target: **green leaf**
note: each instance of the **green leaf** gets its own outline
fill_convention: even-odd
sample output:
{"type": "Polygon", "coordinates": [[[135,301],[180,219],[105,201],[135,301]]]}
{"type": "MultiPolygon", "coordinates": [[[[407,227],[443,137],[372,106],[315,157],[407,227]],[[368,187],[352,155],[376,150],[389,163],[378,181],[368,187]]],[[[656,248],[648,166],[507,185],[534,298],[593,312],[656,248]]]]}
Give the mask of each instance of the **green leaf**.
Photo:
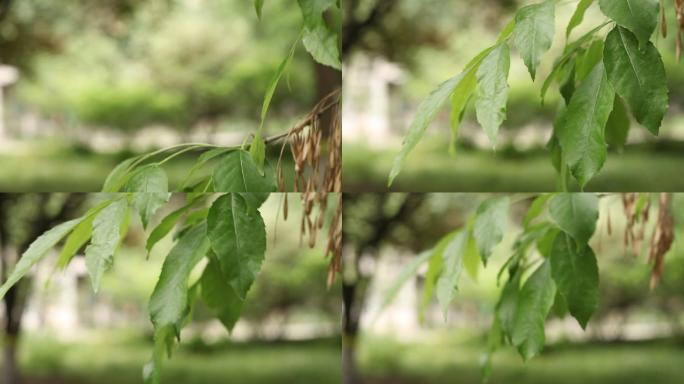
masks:
{"type": "Polygon", "coordinates": [[[596,195],[587,193],[561,193],[554,196],[551,200],[549,206],[549,210],[551,217],[558,227],[571,236],[579,243],[587,243],[594,233],[599,214],[598,209],[598,198],[596,195]]]}
{"type": "Polygon", "coordinates": [[[219,261],[223,274],[228,282],[235,290],[240,298],[244,299],[261,268],[266,249],[266,236],[264,223],[259,212],[254,205],[249,203],[241,194],[231,193],[222,196],[213,203],[209,211],[207,219],[207,234],[211,242],[211,246],[219,261]]]}
{"type": "Polygon", "coordinates": [[[236,294],[234,289],[228,283],[224,278],[217,260],[210,258],[210,261],[205,268],[200,281],[201,287],[201,295],[203,300],[208,307],[222,323],[230,333],[240,317],[243,305],[243,300],[236,294]]]}
{"type": "Polygon", "coordinates": [[[504,196],[489,199],[480,204],[477,211],[473,229],[473,234],[484,265],[486,265],[494,247],[499,244],[502,240],[508,224],[508,211],[510,202],[509,198],[504,196]]]}
{"type": "Polygon", "coordinates": [[[455,296],[459,280],[463,270],[463,259],[468,240],[468,234],[465,232],[459,232],[452,240],[445,249],[442,256],[443,260],[443,266],[442,271],[436,285],[437,290],[436,295],[441,307],[445,322],[447,318],[449,305],[455,296]]]}
{"type": "Polygon", "coordinates": [[[451,137],[450,152],[452,156],[455,155],[457,141],[460,129],[460,126],[465,108],[475,90],[477,83],[476,73],[478,66],[474,66],[466,71],[462,78],[453,90],[451,101],[451,129],[452,133],[451,137]]]}
{"type": "Polygon", "coordinates": [[[74,228],[67,238],[58,258],[57,267],[63,269],[67,266],[73,257],[87,242],[90,238],[92,233],[92,225],[96,215],[103,209],[110,204],[113,200],[106,200],[89,209],[83,217],[82,221],[74,228]]]}
{"type": "Polygon", "coordinates": [[[545,342],[544,323],[554,302],[556,291],[556,287],[552,278],[551,272],[551,268],[548,261],[544,261],[537,269],[527,280],[519,292],[518,307],[516,312],[512,335],[512,342],[518,349],[523,359],[528,360],[538,354],[543,348],[545,342]]]}
{"type": "Polygon", "coordinates": [[[110,173],[107,177],[102,188],[102,192],[117,192],[123,187],[127,180],[130,175],[128,171],[130,166],[140,158],[138,157],[134,157],[125,160],[118,164],[110,173]]]}
{"type": "Polygon", "coordinates": [[[180,189],[184,190],[190,182],[194,174],[209,161],[219,156],[235,150],[232,148],[214,148],[201,154],[186,176],[182,184],[180,189]]]}
{"type": "Polygon", "coordinates": [[[156,243],[166,236],[173,228],[181,217],[186,212],[193,206],[196,201],[192,201],[180,208],[170,213],[162,219],[158,225],[153,229],[148,238],[146,244],[146,249],[148,253],[149,253],[156,243]]]}
{"type": "Polygon", "coordinates": [[[340,58],[339,43],[337,34],[329,29],[325,24],[320,24],[312,28],[306,28],[302,40],[304,46],[314,59],[321,64],[329,66],[341,71],[341,63],[340,58]]]}
{"type": "Polygon", "coordinates": [[[146,229],[149,222],[154,213],[168,201],[170,195],[168,191],[168,180],[165,172],[158,165],[148,165],[137,170],[126,185],[125,190],[133,193],[133,203],[141,218],[144,230],[146,229]]]}
{"type": "Polygon", "coordinates": [[[220,192],[272,192],[276,190],[276,184],[274,175],[272,169],[267,169],[263,177],[249,152],[242,150],[238,150],[229,153],[221,158],[214,170],[213,177],[215,191],[220,192]]]}
{"type": "Polygon", "coordinates": [[[578,55],[575,73],[575,77],[576,81],[580,82],[584,80],[594,68],[603,58],[604,43],[600,40],[594,40],[587,50],[582,55],[578,55]]]}
{"type": "Polygon", "coordinates": [[[509,278],[503,288],[498,302],[496,307],[497,313],[500,319],[502,330],[509,340],[512,338],[515,321],[516,310],[518,306],[519,295],[520,291],[520,283],[521,275],[519,271],[515,271],[509,278]]]}
{"type": "Polygon", "coordinates": [[[276,71],[273,75],[270,81],[263,100],[261,112],[260,117],[260,125],[257,133],[261,133],[263,126],[269,107],[278,84],[282,76],[292,61],[298,43],[298,39],[291,47],[285,59],[281,62],[276,71]]]}
{"type": "Polygon", "coordinates": [[[616,27],[607,35],[604,54],[604,61],[608,78],[618,94],[627,102],[636,120],[657,136],[660,126],[668,107],[668,92],[667,81],[663,62],[656,48],[652,43],[648,42],[643,49],[639,49],[636,38],[632,33],[622,27],[616,27]]]}
{"type": "Polygon", "coordinates": [[[92,287],[95,292],[99,290],[101,279],[105,271],[109,269],[113,262],[113,255],[120,242],[122,235],[122,228],[126,227],[129,213],[128,203],[125,197],[112,202],[99,212],[93,222],[91,243],[85,248],[85,263],[91,279],[92,287]]]}
{"type": "Polygon", "coordinates": [[[496,139],[499,128],[506,117],[506,106],[508,94],[508,86],[507,82],[510,66],[510,52],[507,43],[502,43],[492,50],[484,59],[477,70],[478,98],[476,102],[476,114],[478,122],[481,124],[485,132],[494,146],[496,145],[496,139]]]}
{"type": "Polygon", "coordinates": [[[44,233],[31,243],[28,249],[22,254],[8,278],[0,288],[0,298],[3,298],[9,289],[17,283],[30,269],[34,265],[39,261],[63,238],[82,221],[82,217],[77,219],[71,220],[58,225],[44,233]]]}
{"type": "Polygon", "coordinates": [[[468,274],[473,281],[477,281],[478,279],[480,265],[481,261],[479,253],[474,236],[473,236],[471,231],[468,237],[468,241],[465,252],[463,261],[465,269],[468,274]]]}
{"type": "Polygon", "coordinates": [[[174,330],[173,326],[166,326],[154,330],[154,347],[152,360],[145,365],[143,369],[143,376],[144,384],[161,384],[161,369],[165,356],[169,355],[169,352],[172,348],[174,344],[174,330]]]}
{"type": "Polygon", "coordinates": [[[209,251],[209,241],[206,234],[207,227],[204,223],[192,228],[182,236],[171,250],[163,263],[161,272],[150,299],[148,306],[152,322],[156,330],[165,326],[173,326],[177,337],[180,330],[180,326],[186,312],[188,300],[188,282],[191,271],[195,266],[209,251]]]}
{"type": "Polygon", "coordinates": [[[602,12],[607,16],[613,20],[620,26],[632,31],[636,36],[639,42],[639,46],[643,48],[649,40],[654,31],[657,26],[659,11],[659,4],[658,0],[599,0],[599,5],[602,12]]]}
{"type": "Polygon", "coordinates": [[[419,318],[422,323],[425,313],[432,299],[436,285],[443,268],[443,255],[446,248],[451,242],[458,232],[451,232],[440,239],[440,240],[430,253],[427,272],[425,277],[419,310],[419,318]]]}
{"type": "Polygon", "coordinates": [[[448,80],[442,84],[425,99],[419,106],[415,116],[404,139],[401,151],[394,161],[393,167],[390,173],[388,184],[390,186],[400,171],[407,156],[415,147],[422,138],[428,126],[436,116],[441,108],[465,76],[464,74],[461,74],[448,80]]]}
{"type": "Polygon", "coordinates": [[[258,18],[261,19],[264,2],[264,0],[254,0],[254,4],[256,13],[258,18]]]}
{"type": "Polygon", "coordinates": [[[257,133],[252,142],[250,146],[250,153],[259,171],[261,176],[265,176],[264,169],[264,165],[266,153],[266,149],[264,140],[262,138],[260,133],[257,133]]]}
{"type": "Polygon", "coordinates": [[[531,224],[544,210],[548,201],[553,195],[551,194],[542,194],[536,197],[528,209],[527,213],[523,221],[523,225],[525,228],[529,228],[531,224]]]}
{"type": "Polygon", "coordinates": [[[608,118],[613,107],[614,91],[607,79],[603,63],[598,63],[574,94],[567,109],[559,116],[555,131],[566,163],[582,188],[603,167],[607,153],[604,131],[608,118]]]}
{"type": "Polygon", "coordinates": [[[606,141],[610,147],[623,148],[627,141],[631,124],[624,102],[621,97],[616,97],[614,101],[614,106],[606,126],[606,141]]]}
{"type": "Polygon", "coordinates": [[[555,32],[555,2],[552,0],[548,0],[538,4],[534,4],[523,7],[515,15],[516,23],[513,35],[513,40],[514,44],[520,52],[524,62],[528,69],[533,80],[535,79],[537,69],[542,57],[550,48],[552,44],[555,32]]]}
{"type": "Polygon", "coordinates": [[[587,244],[576,244],[568,234],[560,233],[555,239],[552,247],[550,261],[552,269],[552,274],[557,286],[567,303],[569,311],[578,321],[584,329],[589,319],[598,307],[599,297],[599,279],[597,261],[593,251],[587,244]]]}
{"type": "Polygon", "coordinates": [[[573,29],[581,24],[584,18],[586,11],[595,0],[580,0],[579,4],[578,4],[576,9],[570,20],[566,30],[566,38],[569,37],[573,29]]]}

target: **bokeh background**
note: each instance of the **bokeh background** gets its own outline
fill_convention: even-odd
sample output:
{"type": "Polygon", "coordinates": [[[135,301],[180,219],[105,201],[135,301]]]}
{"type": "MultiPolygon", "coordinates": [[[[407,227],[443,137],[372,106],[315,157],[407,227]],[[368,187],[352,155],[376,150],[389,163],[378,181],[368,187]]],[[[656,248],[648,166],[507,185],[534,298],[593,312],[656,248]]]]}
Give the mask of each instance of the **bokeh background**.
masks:
{"type": "MultiPolygon", "coordinates": [[[[537,1],[519,0],[358,0],[345,2],[347,10],[344,22],[344,60],[343,163],[345,191],[384,191],[393,160],[401,148],[401,141],[421,101],[442,82],[458,74],[472,57],[495,41],[498,34],[519,7],[537,1]]],[[[459,140],[460,146],[455,157],[449,156],[447,151],[450,134],[448,104],[431,125],[424,139],[408,158],[402,172],[393,185],[393,190],[411,192],[549,191],[558,189],[556,174],[545,146],[549,138],[559,99],[556,85],[550,89],[544,107],[539,103],[541,85],[565,43],[565,28],[578,2],[566,1],[556,7],[556,37],[550,52],[544,56],[537,80],[533,83],[517,52],[513,48],[509,85],[508,116],[499,134],[499,143],[495,152],[476,121],[473,105],[467,109],[459,140]]],[[[603,171],[587,186],[587,190],[610,191],[682,191],[684,180],[677,176],[684,159],[684,119],[683,110],[684,65],[675,60],[675,19],[672,0],[664,0],[669,22],[670,37],[655,37],[655,43],[663,55],[670,89],[670,108],[657,139],[634,121],[627,147],[622,151],[611,150],[603,171]]],[[[606,20],[595,3],[588,11],[582,25],[573,31],[572,40],[606,20]]]]}
{"type": "MultiPolygon", "coordinates": [[[[297,38],[302,22],[300,9],[292,2],[266,2],[262,22],[257,19],[252,0],[79,0],[73,1],[27,0],[0,2],[0,130],[0,191],[99,191],[107,174],[122,159],[143,152],[183,142],[199,142],[237,146],[257,130],[263,97],[273,75],[297,38]]],[[[306,115],[320,97],[339,87],[340,73],[315,63],[300,44],[293,61],[274,97],[265,128],[266,135],[282,133],[306,115]]],[[[191,153],[169,163],[167,169],[172,184],[178,184],[198,155],[191,153]]]]}
{"type": "MultiPolygon", "coordinates": [[[[0,366],[0,376],[5,384],[18,384],[7,379],[9,369],[19,370],[26,384],[57,384],[74,383],[123,384],[142,383],[142,368],[152,355],[153,335],[147,304],[161,269],[162,263],[172,244],[171,234],[156,245],[147,261],[145,249],[146,236],[135,214],[130,230],[116,255],[112,269],[105,274],[99,294],[93,294],[83,258],[79,254],[64,271],[54,271],[59,248],[40,263],[2,301],[3,362],[0,366]]],[[[332,383],[341,381],[339,323],[341,306],[339,284],[326,288],[328,259],[323,256],[325,238],[311,249],[299,242],[299,195],[289,195],[290,217],[284,222],[280,211],[283,194],[273,194],[261,209],[268,232],[267,252],[262,270],[248,295],[242,316],[231,336],[198,300],[194,321],[182,331],[180,346],[163,368],[162,382],[175,384],[240,382],[245,383],[332,383]]],[[[4,273],[13,259],[38,235],[62,220],[75,217],[104,197],[99,195],[60,194],[0,194],[0,229],[2,233],[2,263],[4,273]]],[[[157,214],[157,221],[167,213],[183,205],[185,197],[176,193],[164,211],[157,214]]],[[[190,281],[199,277],[196,269],[190,281]]]]}
{"type": "MultiPolygon", "coordinates": [[[[345,195],[345,270],[342,290],[345,302],[344,339],[349,341],[343,347],[345,377],[350,377],[356,372],[360,379],[344,383],[481,383],[480,363],[487,346],[487,334],[501,287],[497,287],[496,274],[509,255],[516,236],[521,232],[521,222],[534,196],[513,194],[509,228],[502,243],[495,248],[486,268],[481,268],[475,280],[464,272],[460,280],[458,294],[451,306],[446,323],[435,299],[430,305],[421,324],[418,317],[426,266],[404,284],[394,300],[386,307],[387,296],[403,269],[422,252],[431,249],[442,236],[464,225],[469,216],[487,196],[482,194],[392,194],[345,195]]],[[[551,316],[546,325],[547,344],[541,355],[525,363],[513,347],[503,347],[495,355],[490,383],[659,383],[679,383],[684,374],[684,206],[684,194],[675,194],[672,205],[676,225],[674,246],[666,255],[662,281],[654,290],[649,289],[651,266],[647,262],[648,240],[637,257],[623,246],[625,219],[621,195],[607,194],[600,198],[600,216],[595,234],[590,243],[598,258],[600,274],[600,303],[585,332],[572,317],[551,316]],[[612,231],[607,230],[610,216],[612,231]]],[[[656,215],[654,206],[646,231],[648,239],[656,215]]]]}

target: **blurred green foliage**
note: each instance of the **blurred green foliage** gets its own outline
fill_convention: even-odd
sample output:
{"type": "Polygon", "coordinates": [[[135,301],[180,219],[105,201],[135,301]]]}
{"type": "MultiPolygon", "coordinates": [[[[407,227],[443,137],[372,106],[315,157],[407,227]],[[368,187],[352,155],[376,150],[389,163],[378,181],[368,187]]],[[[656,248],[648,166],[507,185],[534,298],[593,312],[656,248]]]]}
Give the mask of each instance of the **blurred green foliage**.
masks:
{"type": "MultiPolygon", "coordinates": [[[[272,3],[266,8],[261,22],[257,19],[251,2],[236,0],[169,1],[165,0],[111,2],[103,4],[90,0],[64,2],[29,0],[14,3],[0,30],[2,61],[19,65],[24,73],[16,91],[18,99],[24,104],[55,116],[74,117],[82,124],[129,131],[149,125],[160,124],[187,131],[196,123],[257,118],[264,92],[274,71],[297,36],[301,22],[300,10],[285,3],[272,3]]],[[[310,102],[314,93],[312,66],[303,48],[295,58],[295,62],[288,74],[291,92],[285,87],[276,93],[273,103],[275,111],[297,110],[310,102]]]]}

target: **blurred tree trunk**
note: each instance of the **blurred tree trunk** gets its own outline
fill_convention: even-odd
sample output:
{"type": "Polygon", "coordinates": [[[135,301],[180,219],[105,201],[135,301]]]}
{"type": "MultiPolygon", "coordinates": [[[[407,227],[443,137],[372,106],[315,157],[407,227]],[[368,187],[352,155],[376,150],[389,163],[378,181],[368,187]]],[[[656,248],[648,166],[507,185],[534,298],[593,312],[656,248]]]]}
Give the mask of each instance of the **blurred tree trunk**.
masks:
{"type": "MultiPolygon", "coordinates": [[[[62,222],[74,216],[86,200],[86,194],[76,194],[66,195],[59,208],[53,211],[54,206],[53,195],[45,194],[0,194],[0,262],[2,282],[6,281],[7,277],[22,254],[36,238],[49,229],[62,222]],[[27,210],[16,210],[16,206],[23,205],[32,208],[27,210]],[[13,232],[20,228],[26,232],[19,235],[13,232]]],[[[3,384],[18,384],[22,383],[20,368],[17,362],[17,350],[21,329],[21,323],[25,306],[30,290],[30,284],[25,278],[9,290],[2,300],[5,309],[3,347],[3,384]]]]}
{"type": "MultiPolygon", "coordinates": [[[[331,67],[316,63],[314,68],[316,83],[316,102],[322,100],[323,98],[341,87],[342,81],[342,76],[341,72],[331,67]]],[[[330,135],[334,111],[330,109],[320,115],[320,122],[322,129],[323,135],[326,139],[330,135]]]]}
{"type": "Polygon", "coordinates": [[[355,303],[358,282],[356,279],[352,282],[347,282],[343,280],[342,286],[343,304],[343,327],[342,350],[342,366],[343,384],[356,384],[361,382],[357,366],[356,349],[360,317],[359,315],[358,304],[355,303]]]}

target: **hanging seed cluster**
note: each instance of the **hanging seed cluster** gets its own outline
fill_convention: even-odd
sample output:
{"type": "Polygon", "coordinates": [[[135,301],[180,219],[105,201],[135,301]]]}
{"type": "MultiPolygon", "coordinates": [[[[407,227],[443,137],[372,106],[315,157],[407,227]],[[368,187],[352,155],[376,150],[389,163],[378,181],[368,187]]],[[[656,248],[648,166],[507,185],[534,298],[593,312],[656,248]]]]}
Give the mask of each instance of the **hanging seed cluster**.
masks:
{"type": "MultiPolygon", "coordinates": [[[[286,190],[282,159],[285,149],[288,144],[294,163],[294,192],[299,192],[303,211],[300,227],[301,242],[307,239],[309,247],[314,247],[319,233],[325,224],[329,193],[338,193],[339,197],[327,236],[326,256],[330,256],[330,264],[327,284],[332,284],[341,264],[342,231],[341,174],[341,144],[342,137],[341,128],[340,91],[338,90],[323,98],[307,116],[304,120],[290,130],[282,147],[277,167],[278,188],[282,191],[286,190]],[[329,135],[326,146],[324,142],[325,127],[321,124],[321,116],[330,110],[330,120],[329,135]],[[327,147],[327,153],[323,152],[323,147],[327,147]]],[[[288,200],[285,196],[283,207],[284,219],[288,217],[288,200]]]]}
{"type": "MultiPolygon", "coordinates": [[[[662,276],[665,256],[672,246],[674,238],[674,222],[670,207],[671,195],[667,193],[660,193],[658,201],[658,216],[650,239],[648,257],[648,262],[653,265],[651,274],[650,285],[652,289],[656,287],[662,276]]],[[[639,256],[645,237],[646,227],[649,217],[651,203],[648,197],[640,199],[637,194],[623,194],[623,204],[624,210],[627,220],[625,231],[625,235],[624,244],[626,248],[631,245],[632,251],[635,256],[639,256]]]]}

